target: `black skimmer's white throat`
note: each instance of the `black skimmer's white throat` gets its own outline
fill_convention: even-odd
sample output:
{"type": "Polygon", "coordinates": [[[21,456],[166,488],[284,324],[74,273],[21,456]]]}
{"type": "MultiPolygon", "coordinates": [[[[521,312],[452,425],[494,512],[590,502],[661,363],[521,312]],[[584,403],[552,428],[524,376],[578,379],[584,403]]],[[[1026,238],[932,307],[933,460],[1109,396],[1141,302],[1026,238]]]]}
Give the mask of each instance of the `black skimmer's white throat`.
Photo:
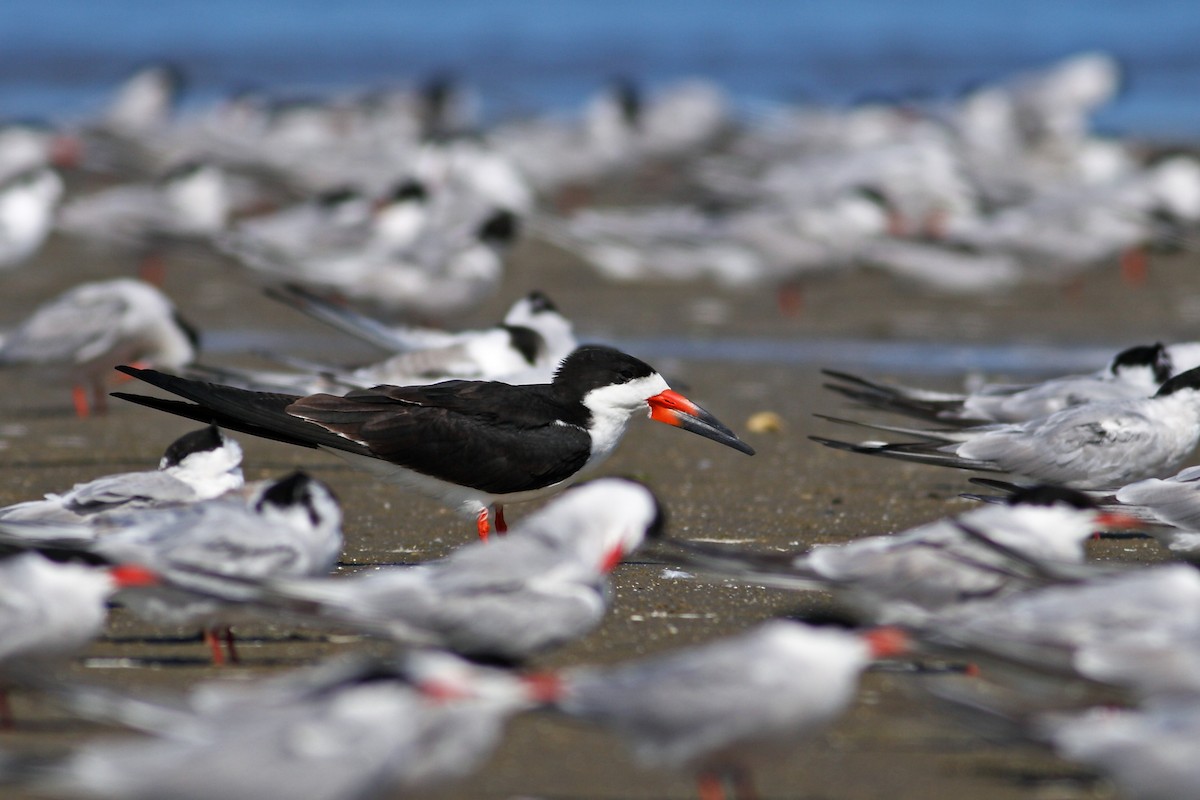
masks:
{"type": "Polygon", "coordinates": [[[425,493],[476,517],[481,539],[490,533],[489,508],[494,508],[496,529],[504,532],[502,505],[537,498],[559,490],[602,462],[615,448],[635,411],[647,409],[651,419],[679,427],[752,455],[755,451],[711,414],[672,389],[654,367],[611,347],[589,345],[578,348],[563,361],[550,384],[518,385],[480,381],[450,381],[427,386],[379,386],[338,396],[318,393],[304,397],[248,391],[131,367],[118,369],[192,403],[123,393],[113,395],[139,404],[268,439],[329,450],[383,478],[425,493]]]}

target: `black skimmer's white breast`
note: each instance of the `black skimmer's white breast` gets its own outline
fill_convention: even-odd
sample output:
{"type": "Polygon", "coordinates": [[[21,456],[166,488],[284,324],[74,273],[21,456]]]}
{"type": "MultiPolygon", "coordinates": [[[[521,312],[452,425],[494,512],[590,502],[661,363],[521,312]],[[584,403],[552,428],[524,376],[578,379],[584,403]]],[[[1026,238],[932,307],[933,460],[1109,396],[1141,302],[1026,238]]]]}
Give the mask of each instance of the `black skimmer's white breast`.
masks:
{"type": "Polygon", "coordinates": [[[193,403],[120,393],[115,396],[172,413],[278,441],[328,449],[379,476],[423,492],[476,517],[481,538],[489,534],[488,508],[497,508],[496,528],[503,529],[502,504],[534,499],[556,491],[598,465],[613,452],[634,413],[646,409],[652,419],[697,433],[750,455],[754,451],[711,414],[672,389],[658,372],[645,362],[610,347],[591,345],[578,348],[563,362],[551,383],[519,386],[496,382],[450,381],[428,386],[383,386],[351,392],[343,397],[321,394],[304,397],[247,391],[129,367],[120,370],[193,403]]]}

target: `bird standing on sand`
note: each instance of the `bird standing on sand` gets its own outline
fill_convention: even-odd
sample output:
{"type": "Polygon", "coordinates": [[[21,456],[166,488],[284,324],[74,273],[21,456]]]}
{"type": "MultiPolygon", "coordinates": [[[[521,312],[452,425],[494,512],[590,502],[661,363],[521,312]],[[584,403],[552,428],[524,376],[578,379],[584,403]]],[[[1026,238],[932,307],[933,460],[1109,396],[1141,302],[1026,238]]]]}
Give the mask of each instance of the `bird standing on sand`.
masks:
{"type": "Polygon", "coordinates": [[[120,393],[115,396],[167,412],[278,441],[329,450],[383,478],[425,493],[476,518],[481,539],[490,534],[489,509],[494,509],[496,530],[504,531],[502,504],[539,498],[558,491],[601,463],[615,448],[635,411],[645,409],[652,419],[691,431],[751,455],[754,451],[711,414],[672,389],[658,372],[643,361],[608,346],[581,346],[563,361],[550,384],[514,385],[499,382],[453,381],[418,387],[383,386],[351,392],[343,397],[321,394],[304,397],[247,391],[124,366],[120,370],[193,403],[120,393]]]}
{"type": "Polygon", "coordinates": [[[74,380],[73,399],[77,416],[84,417],[92,411],[103,413],[106,409],[105,381],[114,365],[136,362],[178,370],[194,360],[198,347],[198,333],[180,317],[171,301],[152,285],[133,279],[114,279],[80,284],[37,308],[29,318],[0,338],[0,366],[37,365],[65,367],[74,380]],[[91,403],[86,389],[91,388],[91,403]]]}

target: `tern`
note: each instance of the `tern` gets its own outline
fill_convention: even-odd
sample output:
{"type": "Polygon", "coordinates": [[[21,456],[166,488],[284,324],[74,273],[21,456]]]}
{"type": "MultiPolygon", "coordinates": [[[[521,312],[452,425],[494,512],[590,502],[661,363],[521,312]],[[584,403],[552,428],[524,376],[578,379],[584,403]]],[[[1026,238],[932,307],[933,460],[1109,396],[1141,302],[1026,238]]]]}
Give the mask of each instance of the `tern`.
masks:
{"type": "Polygon", "coordinates": [[[601,622],[609,604],[607,575],[628,555],[663,528],[664,514],[653,494],[639,483],[606,477],[570,489],[515,526],[510,535],[494,543],[478,542],[455,551],[445,559],[414,567],[381,568],[344,578],[278,579],[264,581],[265,597],[252,598],[269,612],[277,612],[276,600],[299,612],[302,620],[343,627],[349,626],[405,643],[446,648],[470,657],[510,663],[581,637],[601,622]]]}
{"type": "Polygon", "coordinates": [[[725,577],[782,588],[835,590],[876,624],[921,624],[930,613],[1027,589],[1038,575],[1027,568],[1031,562],[1082,563],[1085,541],[1100,528],[1137,525],[1138,521],[1127,515],[1104,511],[1087,494],[1048,485],[1021,489],[1008,499],[1007,506],[991,505],[890,535],[864,537],[841,544],[817,545],[804,554],[757,553],[712,543],[665,540],[659,549],[690,566],[725,577]]]}
{"type": "Polygon", "coordinates": [[[0,366],[43,365],[65,368],[74,380],[73,399],[76,412],[81,418],[94,410],[101,414],[106,408],[104,383],[114,365],[133,362],[179,370],[195,358],[199,341],[197,331],[181,317],[169,299],[152,285],[133,279],[114,279],[80,284],[37,308],[28,318],[6,334],[0,342],[0,366]],[[91,403],[85,386],[91,389],[91,403]]]}
{"type": "Polygon", "coordinates": [[[123,695],[82,686],[48,687],[69,707],[86,715],[119,720],[151,735],[84,743],[63,758],[8,771],[54,796],[155,800],[159,798],[223,798],[260,800],[378,798],[398,789],[405,795],[466,775],[481,765],[501,739],[510,716],[538,704],[536,684],[497,670],[471,669],[469,686],[460,687],[459,666],[434,653],[415,653],[397,663],[362,658],[344,659],[245,685],[201,685],[186,698],[123,695]]]}
{"type": "Polygon", "coordinates": [[[85,522],[94,515],[169,505],[178,505],[210,499],[242,487],[244,481],[241,468],[242,452],[240,445],[212,425],[177,438],[166,450],[156,470],[112,474],[76,485],[62,494],[47,494],[43,499],[23,502],[0,509],[0,520],[36,520],[52,522],[85,522]]]}
{"type": "Polygon", "coordinates": [[[728,774],[739,778],[742,788],[751,789],[747,763],[822,728],[846,710],[857,692],[859,676],[873,660],[899,655],[908,648],[907,636],[895,628],[879,628],[863,632],[819,628],[792,621],[775,620],[738,636],[650,659],[605,667],[580,667],[559,671],[556,708],[569,716],[605,725],[629,740],[640,760],[652,765],[698,770],[701,797],[720,797],[721,780],[728,774]]]}
{"type": "Polygon", "coordinates": [[[516,384],[549,383],[558,364],[578,346],[571,324],[542,292],[534,291],[516,301],[498,326],[457,332],[413,326],[389,326],[290,284],[266,292],[272,297],[361,340],[392,353],[388,358],[356,367],[331,366],[283,356],[272,356],[305,372],[247,370],[194,364],[188,375],[253,390],[297,393],[338,392],[384,384],[417,385],[457,379],[496,380],[516,384]]]}
{"type": "Polygon", "coordinates": [[[53,228],[55,210],[64,190],[63,182],[58,173],[47,167],[37,167],[23,171],[5,179],[0,184],[0,268],[13,267],[27,260],[37,252],[53,228]]]}
{"type": "Polygon", "coordinates": [[[987,384],[967,393],[942,392],[876,381],[840,371],[827,369],[822,372],[837,382],[824,384],[826,388],[866,406],[929,421],[965,426],[993,423],[1019,423],[1046,416],[1069,407],[1088,402],[1130,399],[1151,396],[1169,377],[1200,365],[1200,351],[1192,344],[1166,346],[1156,343],[1126,348],[1113,357],[1107,366],[1095,372],[1057,377],[1035,384],[987,384]]]}
{"type": "Polygon", "coordinates": [[[283,478],[258,484],[244,497],[236,493],[184,506],[149,509],[104,515],[85,525],[0,520],[0,536],[8,547],[92,555],[106,562],[143,564],[164,576],[164,585],[136,592],[123,593],[119,600],[137,614],[154,622],[177,625],[199,624],[218,664],[223,662],[216,633],[223,632],[229,645],[229,583],[217,576],[264,579],[274,576],[310,576],[330,572],[342,550],[341,509],[328,487],[299,471],[283,478]]]}
{"type": "Polygon", "coordinates": [[[1087,403],[1023,423],[991,425],[951,430],[918,430],[853,422],[849,424],[916,436],[924,441],[891,443],[876,441],[853,443],[813,436],[814,441],[839,449],[961,469],[1011,473],[1072,488],[1090,490],[1116,488],[1133,481],[1167,475],[1180,466],[1200,442],[1200,366],[1167,380],[1152,397],[1129,400],[1087,403]]]}
{"type": "Polygon", "coordinates": [[[329,450],[384,479],[418,490],[476,518],[481,539],[489,535],[489,508],[494,509],[496,529],[504,531],[502,505],[546,496],[574,481],[606,459],[616,447],[634,413],[644,409],[652,419],[690,431],[750,455],[755,451],[710,413],[672,389],[653,366],[611,347],[585,344],[563,360],[551,383],[517,386],[499,382],[453,381],[418,387],[383,386],[350,392],[343,397],[319,393],[305,397],[247,391],[124,366],[120,370],[192,403],[121,393],[114,396],[167,412],[278,441],[329,450]]]}

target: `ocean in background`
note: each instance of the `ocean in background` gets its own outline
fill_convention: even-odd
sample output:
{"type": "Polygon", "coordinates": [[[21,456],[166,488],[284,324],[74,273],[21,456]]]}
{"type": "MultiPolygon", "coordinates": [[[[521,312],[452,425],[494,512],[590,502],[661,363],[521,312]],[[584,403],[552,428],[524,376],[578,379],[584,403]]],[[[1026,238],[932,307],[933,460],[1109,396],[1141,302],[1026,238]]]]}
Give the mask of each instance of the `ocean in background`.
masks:
{"type": "Polygon", "coordinates": [[[189,78],[188,103],[201,106],[235,89],[254,87],[296,94],[410,82],[435,71],[451,71],[478,88],[491,117],[577,106],[586,95],[615,75],[630,76],[650,85],[697,74],[725,85],[746,111],[780,101],[846,104],[868,97],[949,98],[962,89],[1085,50],[1103,49],[1119,57],[1128,69],[1127,91],[1096,121],[1103,131],[1169,140],[1192,140],[1200,133],[1200,2],[1144,1],[1011,0],[1007,2],[852,0],[828,3],[775,0],[608,0],[602,3],[543,0],[443,0],[437,4],[372,0],[338,3],[319,0],[5,0],[0,5],[0,118],[45,117],[65,121],[95,112],[121,77],[148,60],[168,59],[182,66],[189,78]]]}

